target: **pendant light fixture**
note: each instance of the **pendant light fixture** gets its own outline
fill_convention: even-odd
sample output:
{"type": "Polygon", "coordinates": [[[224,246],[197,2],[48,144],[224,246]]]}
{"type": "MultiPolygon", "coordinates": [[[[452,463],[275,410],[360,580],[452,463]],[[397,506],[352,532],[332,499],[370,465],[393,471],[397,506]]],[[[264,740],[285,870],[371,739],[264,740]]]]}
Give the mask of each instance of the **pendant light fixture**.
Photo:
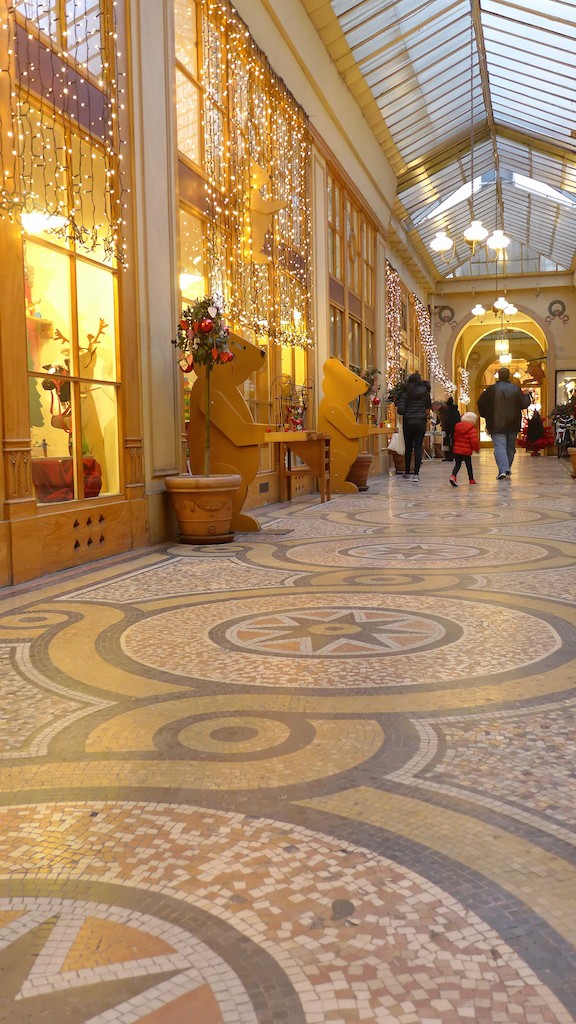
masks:
{"type": "Polygon", "coordinates": [[[510,238],[504,234],[502,229],[496,228],[486,239],[486,246],[495,251],[495,259],[502,259],[504,251],[510,243],[510,238]]]}
{"type": "Polygon", "coordinates": [[[429,244],[431,249],[435,252],[443,254],[454,249],[454,242],[448,235],[445,230],[439,230],[429,244]]]}

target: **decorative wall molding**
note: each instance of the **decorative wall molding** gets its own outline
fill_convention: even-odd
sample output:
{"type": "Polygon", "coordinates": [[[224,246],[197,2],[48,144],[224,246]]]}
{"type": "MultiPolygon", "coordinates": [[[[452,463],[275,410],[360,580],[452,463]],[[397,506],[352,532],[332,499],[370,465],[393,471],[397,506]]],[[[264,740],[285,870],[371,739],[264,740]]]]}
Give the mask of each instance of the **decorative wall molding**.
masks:
{"type": "Polygon", "coordinates": [[[127,439],[125,441],[125,462],[126,484],[128,486],[142,485],[144,482],[144,464],[142,439],[127,439]]]}
{"type": "Polygon", "coordinates": [[[32,456],[29,439],[23,440],[12,440],[4,441],[4,462],[6,489],[6,501],[31,499],[34,497],[31,467],[32,456]]]}

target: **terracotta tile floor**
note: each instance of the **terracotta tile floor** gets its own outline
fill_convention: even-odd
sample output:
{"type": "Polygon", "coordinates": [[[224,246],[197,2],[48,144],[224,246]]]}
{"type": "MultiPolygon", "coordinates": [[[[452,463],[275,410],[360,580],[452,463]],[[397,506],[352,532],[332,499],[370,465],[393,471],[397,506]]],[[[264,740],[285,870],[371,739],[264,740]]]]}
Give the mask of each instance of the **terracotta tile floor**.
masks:
{"type": "Polygon", "coordinates": [[[316,496],[262,512],[262,531],[221,547],[166,546],[13,589],[0,597],[0,1021],[10,1024],[446,1024],[568,1024],[576,1020],[576,487],[565,462],[519,454],[511,481],[498,482],[491,454],[478,458],[478,488],[449,488],[447,465],[425,462],[419,487],[394,476],[373,481],[368,492],[320,504],[316,496]]]}

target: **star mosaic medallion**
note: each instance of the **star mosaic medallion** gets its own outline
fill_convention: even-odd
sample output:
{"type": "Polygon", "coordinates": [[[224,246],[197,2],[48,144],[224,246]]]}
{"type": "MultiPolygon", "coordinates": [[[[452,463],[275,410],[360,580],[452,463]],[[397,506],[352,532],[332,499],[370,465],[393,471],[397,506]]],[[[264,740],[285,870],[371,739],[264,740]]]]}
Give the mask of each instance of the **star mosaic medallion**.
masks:
{"type": "Polygon", "coordinates": [[[226,631],[226,638],[237,646],[268,654],[294,654],[302,656],[347,656],[406,651],[440,639],[444,632],[440,624],[409,612],[366,609],[331,609],[327,608],[256,616],[237,624],[226,631]]]}

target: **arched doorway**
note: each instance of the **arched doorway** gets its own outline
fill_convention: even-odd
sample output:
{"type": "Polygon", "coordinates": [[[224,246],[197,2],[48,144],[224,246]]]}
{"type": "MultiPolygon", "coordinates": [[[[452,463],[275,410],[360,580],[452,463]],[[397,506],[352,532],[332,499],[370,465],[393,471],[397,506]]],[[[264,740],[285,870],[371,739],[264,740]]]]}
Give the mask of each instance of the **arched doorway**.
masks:
{"type": "MultiPolygon", "coordinates": [[[[455,374],[460,366],[466,370],[469,400],[468,408],[476,410],[479,394],[497,379],[497,372],[501,365],[507,365],[513,380],[524,389],[529,389],[534,394],[534,406],[538,407],[543,417],[549,413],[548,362],[548,348],[546,338],[541,327],[528,317],[520,313],[510,318],[503,325],[500,318],[488,313],[487,322],[470,321],[462,331],[454,346],[455,374]],[[497,343],[504,337],[507,343],[508,353],[497,354],[497,343]]],[[[487,443],[489,439],[481,428],[481,439],[487,443]]]]}

